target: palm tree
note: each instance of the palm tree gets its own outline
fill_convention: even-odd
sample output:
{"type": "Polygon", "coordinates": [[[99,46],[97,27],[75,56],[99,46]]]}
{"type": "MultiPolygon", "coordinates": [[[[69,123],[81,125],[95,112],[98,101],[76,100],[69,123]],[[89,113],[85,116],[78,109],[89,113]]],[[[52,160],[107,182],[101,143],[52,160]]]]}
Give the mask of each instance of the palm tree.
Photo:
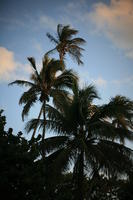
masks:
{"type": "MultiPolygon", "coordinates": [[[[126,130],[130,129],[131,131],[133,128],[132,117],[133,113],[130,112],[132,112],[132,108],[133,104],[128,98],[118,95],[116,97],[111,99],[111,103],[116,105],[116,104],[121,106],[125,108],[126,108],[126,114],[123,110],[123,113],[115,113],[112,120],[112,124],[117,128],[124,128],[126,130]]],[[[120,142],[124,144],[124,135],[121,134],[120,142]]]]}
{"type": "Polygon", "coordinates": [[[59,55],[60,61],[63,61],[66,54],[67,53],[74,59],[75,59],[78,64],[83,64],[83,62],[81,60],[81,55],[82,57],[81,51],[85,50],[79,46],[83,45],[85,42],[85,40],[81,38],[77,37],[78,38],[73,38],[78,32],[77,30],[70,28],[70,26],[69,25],[65,26],[58,24],[57,27],[57,37],[52,36],[50,33],[47,33],[48,38],[57,46],[55,48],[47,52],[47,54],[53,53],[54,51],[58,51],[59,55]]]}
{"type": "MultiPolygon", "coordinates": [[[[128,169],[132,166],[133,163],[131,155],[133,156],[132,150],[128,148],[118,142],[121,138],[121,134],[124,139],[129,139],[133,140],[133,135],[130,129],[123,127],[117,127],[111,122],[117,114],[122,115],[126,121],[127,117],[132,119],[133,107],[133,102],[125,98],[127,104],[123,103],[120,101],[116,102],[114,97],[109,103],[101,106],[97,106],[92,103],[95,98],[99,98],[95,87],[91,85],[81,89],[76,85],[73,88],[74,95],[70,102],[64,99],[64,101],[62,105],[62,109],[57,109],[49,105],[46,106],[47,116],[47,127],[55,131],[59,136],[55,137],[53,143],[52,139],[53,138],[49,139],[49,144],[46,148],[47,152],[55,151],[50,155],[54,164],[53,169],[61,171],[67,170],[73,162],[73,173],[74,199],[77,200],[83,200],[87,195],[84,191],[84,181],[86,176],[95,177],[99,172],[103,172],[107,177],[112,175],[126,174],[128,169]],[[130,103],[130,107],[126,106],[130,103]]],[[[29,130],[33,126],[34,122],[32,120],[28,125],[29,130]]],[[[43,127],[43,121],[39,119],[39,123],[40,128],[43,127]]],[[[92,190],[87,194],[89,195],[92,190]]]]}
{"type": "Polygon", "coordinates": [[[45,111],[46,107],[46,103],[49,102],[50,96],[51,98],[52,96],[54,105],[56,105],[57,108],[60,107],[61,101],[64,98],[69,98],[68,96],[69,92],[65,89],[67,88],[71,88],[73,84],[73,81],[77,80],[77,77],[75,73],[71,70],[65,70],[65,66],[63,62],[61,64],[59,60],[49,59],[46,55],[43,60],[43,64],[42,68],[40,72],[39,73],[36,66],[35,59],[32,57],[28,58],[29,62],[30,62],[33,69],[34,70],[30,77],[31,81],[20,80],[16,80],[8,85],[12,85],[16,84],[22,86],[28,86],[28,90],[22,94],[22,95],[19,101],[19,104],[24,104],[24,107],[22,113],[22,118],[24,121],[24,117],[28,115],[30,108],[38,101],[42,102],[41,103],[41,108],[39,113],[38,118],[34,127],[34,132],[33,130],[32,138],[34,138],[37,127],[38,121],[43,113],[43,131],[42,140],[44,140],[45,136],[46,117],[46,113],[45,111]],[[59,75],[57,73],[61,72],[59,75]]]}

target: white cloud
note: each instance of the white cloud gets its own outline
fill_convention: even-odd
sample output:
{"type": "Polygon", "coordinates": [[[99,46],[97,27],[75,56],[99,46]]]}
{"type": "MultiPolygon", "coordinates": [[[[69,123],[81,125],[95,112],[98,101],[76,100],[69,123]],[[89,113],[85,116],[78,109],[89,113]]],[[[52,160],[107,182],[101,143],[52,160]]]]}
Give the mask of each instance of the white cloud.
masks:
{"type": "Polygon", "coordinates": [[[13,52],[10,51],[3,47],[0,47],[0,77],[2,77],[4,75],[8,76],[7,75],[7,74],[15,70],[17,64],[14,59],[14,55],[13,52]]]}
{"type": "Polygon", "coordinates": [[[30,66],[27,64],[23,64],[19,62],[16,61],[14,56],[14,52],[13,52],[9,50],[4,47],[0,47],[0,82],[7,82],[17,79],[25,78],[30,71],[30,66]]]}
{"type": "Polygon", "coordinates": [[[100,75],[96,78],[95,78],[91,76],[90,75],[88,71],[86,70],[82,71],[84,70],[77,70],[79,71],[78,75],[79,73],[79,84],[82,88],[83,87],[86,85],[92,84],[97,85],[95,86],[102,88],[100,87],[104,87],[104,88],[108,85],[106,84],[110,81],[108,81],[101,77],[103,76],[100,75]]]}
{"type": "Polygon", "coordinates": [[[90,19],[96,27],[97,29],[97,31],[104,33],[115,45],[115,46],[124,50],[126,55],[127,56],[133,59],[133,0],[111,0],[109,5],[108,5],[104,3],[97,3],[93,5],[93,9],[91,13],[88,14],[88,19],[90,19]]]}
{"type": "Polygon", "coordinates": [[[96,83],[96,86],[101,87],[106,87],[107,83],[108,82],[101,77],[96,78],[98,79],[92,79],[92,81],[95,85],[96,83]]]}

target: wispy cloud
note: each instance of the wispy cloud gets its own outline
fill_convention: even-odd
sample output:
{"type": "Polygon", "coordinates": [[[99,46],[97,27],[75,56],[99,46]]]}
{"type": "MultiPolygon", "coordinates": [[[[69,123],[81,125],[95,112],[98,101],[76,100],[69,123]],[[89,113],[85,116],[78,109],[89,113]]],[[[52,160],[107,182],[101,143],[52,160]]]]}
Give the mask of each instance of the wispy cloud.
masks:
{"type": "Polygon", "coordinates": [[[106,87],[107,85],[107,81],[100,76],[96,79],[91,79],[94,84],[98,87],[106,87]]]}
{"type": "Polygon", "coordinates": [[[43,52],[43,48],[42,45],[40,41],[36,39],[33,39],[32,42],[33,48],[40,54],[44,53],[43,52]]]}
{"type": "Polygon", "coordinates": [[[99,76],[94,78],[95,77],[90,76],[88,71],[84,70],[84,71],[79,70],[79,74],[80,80],[79,78],[79,83],[81,87],[85,85],[92,84],[96,85],[96,87],[104,88],[103,87],[105,88],[108,84],[110,82],[106,80],[100,75],[99,76]]]}
{"type": "Polygon", "coordinates": [[[128,85],[133,86],[133,75],[132,75],[130,76],[129,76],[119,80],[113,80],[112,83],[117,86],[120,87],[124,85],[126,85],[130,86],[128,85]]]}
{"type": "Polygon", "coordinates": [[[98,32],[102,32],[103,33],[114,43],[116,47],[123,49],[125,51],[125,55],[133,59],[133,1],[131,0],[111,0],[109,5],[100,2],[93,5],[93,9],[88,15],[88,19],[95,25],[98,32]]]}
{"type": "Polygon", "coordinates": [[[28,24],[27,23],[26,24],[24,20],[20,19],[12,18],[8,18],[0,17],[0,23],[3,23],[4,24],[4,28],[5,27],[9,30],[16,29],[14,30],[18,29],[23,28],[28,28],[28,24]]]}
{"type": "Polygon", "coordinates": [[[51,17],[46,15],[42,15],[40,18],[40,24],[41,26],[49,28],[55,31],[56,30],[57,22],[54,18],[51,17]]]}
{"type": "Polygon", "coordinates": [[[59,24],[59,23],[67,25],[68,24],[74,27],[78,25],[83,25],[83,23],[86,19],[86,14],[87,10],[86,8],[87,2],[84,0],[77,0],[79,1],[74,1],[63,3],[65,4],[58,5],[58,8],[56,8],[57,13],[56,18],[46,15],[42,15],[40,18],[40,22],[41,26],[48,28],[49,28],[54,31],[56,30],[57,24],[59,24]]]}
{"type": "Polygon", "coordinates": [[[17,79],[26,78],[27,74],[30,72],[30,68],[29,64],[23,64],[15,60],[14,52],[11,51],[4,47],[0,47],[0,82],[7,82],[17,79]]]}
{"type": "Polygon", "coordinates": [[[77,0],[79,1],[74,1],[68,2],[65,6],[58,8],[60,9],[60,13],[63,15],[60,17],[64,19],[64,23],[65,21],[72,25],[72,23],[77,24],[78,24],[85,21],[86,17],[87,7],[87,2],[84,0],[77,0]]]}

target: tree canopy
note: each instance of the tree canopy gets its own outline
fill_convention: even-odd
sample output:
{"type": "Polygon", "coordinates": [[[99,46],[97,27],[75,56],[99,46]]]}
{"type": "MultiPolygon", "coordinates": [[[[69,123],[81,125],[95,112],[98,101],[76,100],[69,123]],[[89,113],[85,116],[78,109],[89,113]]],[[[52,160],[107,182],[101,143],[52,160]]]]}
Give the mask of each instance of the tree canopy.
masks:
{"type": "Polygon", "coordinates": [[[48,38],[56,44],[55,48],[47,52],[42,60],[41,70],[39,72],[34,57],[27,57],[30,63],[33,71],[28,81],[24,80],[19,80],[13,81],[10,85],[26,86],[27,89],[20,98],[19,103],[23,105],[22,116],[23,121],[35,103],[39,102],[41,106],[37,118],[33,118],[27,121],[25,128],[26,132],[34,131],[30,140],[25,139],[22,132],[13,135],[13,129],[5,130],[6,118],[3,114],[3,110],[0,110],[0,186],[1,195],[7,199],[40,200],[44,199],[53,200],[90,200],[117,199],[121,200],[128,199],[132,199],[132,189],[133,183],[132,179],[133,175],[133,150],[125,145],[126,140],[133,141],[133,101],[124,96],[120,95],[111,98],[108,103],[101,105],[94,104],[95,99],[99,100],[99,95],[95,86],[90,84],[80,88],[78,76],[72,69],[67,69],[64,61],[67,53],[75,59],[78,64],[82,64],[81,53],[84,49],[80,46],[86,42],[83,38],[73,37],[79,32],[68,25],[65,26],[60,24],[57,27],[57,37],[52,36],[50,33],[47,33],[48,38]],[[56,50],[59,54],[59,60],[47,56],[56,50]],[[54,133],[50,138],[45,135],[47,131],[54,133]]]}

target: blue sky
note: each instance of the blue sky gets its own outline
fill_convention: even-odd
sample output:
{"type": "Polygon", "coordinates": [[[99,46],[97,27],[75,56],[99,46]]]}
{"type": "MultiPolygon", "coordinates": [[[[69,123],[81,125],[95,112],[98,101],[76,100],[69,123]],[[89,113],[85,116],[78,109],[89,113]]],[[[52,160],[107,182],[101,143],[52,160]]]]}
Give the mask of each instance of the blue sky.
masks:
{"type": "MultiPolygon", "coordinates": [[[[21,119],[21,114],[22,108],[18,104],[20,96],[24,90],[16,86],[12,87],[8,87],[8,83],[17,79],[28,79],[31,71],[27,58],[29,55],[35,57],[39,66],[40,66],[43,55],[53,47],[46,35],[47,31],[55,35],[57,23],[58,24],[70,25],[79,31],[78,36],[83,38],[87,41],[83,55],[84,66],[78,66],[67,56],[66,63],[68,68],[73,68],[76,72],[77,70],[80,77],[80,84],[91,83],[95,84],[102,99],[98,103],[105,103],[109,101],[109,99],[117,94],[125,95],[131,99],[133,99],[133,22],[133,0],[108,0],[103,1],[89,0],[75,0],[71,1],[67,0],[47,0],[25,0],[21,1],[15,0],[0,0],[0,25],[1,29],[0,34],[0,103],[0,107],[4,109],[7,117],[7,127],[13,127],[15,132],[17,132],[24,129],[24,124],[21,119]]],[[[28,119],[34,117],[38,114],[39,104],[31,112],[28,119]]],[[[56,58],[57,58],[57,55],[51,55],[56,58]]]]}

